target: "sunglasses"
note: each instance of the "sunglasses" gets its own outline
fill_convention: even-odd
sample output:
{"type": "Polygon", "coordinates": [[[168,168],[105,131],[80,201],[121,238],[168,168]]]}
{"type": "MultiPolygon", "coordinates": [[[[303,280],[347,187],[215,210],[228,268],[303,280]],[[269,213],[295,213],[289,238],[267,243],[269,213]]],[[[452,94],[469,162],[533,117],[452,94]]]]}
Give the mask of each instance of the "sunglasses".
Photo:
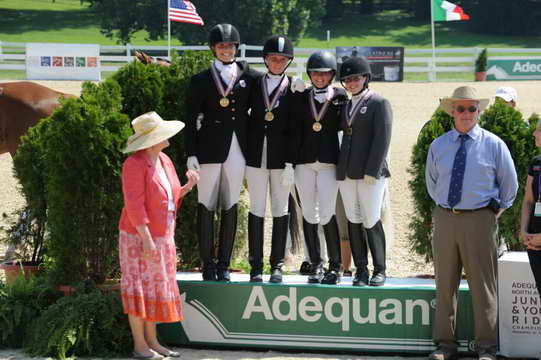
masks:
{"type": "Polygon", "coordinates": [[[474,106],[470,106],[467,108],[466,108],[462,106],[458,106],[454,109],[459,113],[462,113],[466,111],[466,110],[472,113],[476,112],[478,109],[478,107],[474,106]]]}

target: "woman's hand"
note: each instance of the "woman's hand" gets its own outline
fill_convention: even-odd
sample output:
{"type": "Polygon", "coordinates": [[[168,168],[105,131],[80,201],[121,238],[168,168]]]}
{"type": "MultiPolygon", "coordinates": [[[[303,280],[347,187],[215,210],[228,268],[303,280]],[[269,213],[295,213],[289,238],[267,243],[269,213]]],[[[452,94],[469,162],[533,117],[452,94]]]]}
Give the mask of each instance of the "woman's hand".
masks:
{"type": "Polygon", "coordinates": [[[143,241],[143,256],[145,257],[149,257],[156,253],[156,246],[152,238],[145,238],[143,241]]]}
{"type": "Polygon", "coordinates": [[[187,180],[188,180],[185,186],[186,187],[187,187],[188,192],[190,190],[199,182],[200,178],[199,173],[198,171],[189,169],[186,173],[187,180]]]}
{"type": "Polygon", "coordinates": [[[528,234],[527,236],[527,240],[524,241],[524,246],[525,244],[528,249],[535,250],[541,250],[541,234],[537,233],[539,234],[528,234]]]}

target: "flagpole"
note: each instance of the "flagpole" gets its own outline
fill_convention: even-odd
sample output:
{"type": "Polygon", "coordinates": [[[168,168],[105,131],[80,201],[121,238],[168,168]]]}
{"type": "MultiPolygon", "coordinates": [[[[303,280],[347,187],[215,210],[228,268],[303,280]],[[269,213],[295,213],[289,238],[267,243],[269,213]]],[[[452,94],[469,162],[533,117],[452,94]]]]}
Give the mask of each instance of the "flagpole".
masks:
{"type": "Polygon", "coordinates": [[[169,6],[170,8],[170,0],[166,0],[167,2],[167,13],[168,31],[168,50],[167,55],[169,60],[171,60],[171,53],[170,55],[171,49],[171,26],[170,15],[170,11],[169,6]]]}
{"type": "Polygon", "coordinates": [[[432,48],[432,64],[431,71],[429,74],[429,80],[431,81],[435,81],[436,79],[436,66],[435,35],[434,14],[434,0],[429,0],[431,4],[431,26],[432,48]]]}

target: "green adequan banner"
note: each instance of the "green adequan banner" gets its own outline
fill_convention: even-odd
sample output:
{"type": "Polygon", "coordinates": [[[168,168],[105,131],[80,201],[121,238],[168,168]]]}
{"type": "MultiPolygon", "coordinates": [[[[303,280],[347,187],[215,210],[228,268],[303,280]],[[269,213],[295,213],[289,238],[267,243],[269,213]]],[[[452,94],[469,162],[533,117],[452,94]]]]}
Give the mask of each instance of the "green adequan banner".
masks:
{"type": "Polygon", "coordinates": [[[530,58],[522,57],[518,58],[514,57],[492,57],[488,59],[486,80],[494,80],[498,81],[505,80],[534,80],[541,79],[541,57],[534,57],[530,58]]]}
{"type": "MultiPolygon", "coordinates": [[[[185,319],[182,323],[160,325],[160,334],[166,342],[179,345],[196,344],[269,348],[312,349],[369,352],[404,352],[427,353],[434,349],[432,341],[432,326],[435,302],[435,290],[433,286],[393,286],[360,288],[346,285],[334,286],[301,284],[289,285],[260,284],[256,285],[245,282],[224,283],[193,281],[178,281],[182,294],[185,319]]],[[[468,349],[473,338],[472,310],[469,290],[462,288],[459,292],[459,308],[457,332],[460,347],[463,352],[468,349]]]]}

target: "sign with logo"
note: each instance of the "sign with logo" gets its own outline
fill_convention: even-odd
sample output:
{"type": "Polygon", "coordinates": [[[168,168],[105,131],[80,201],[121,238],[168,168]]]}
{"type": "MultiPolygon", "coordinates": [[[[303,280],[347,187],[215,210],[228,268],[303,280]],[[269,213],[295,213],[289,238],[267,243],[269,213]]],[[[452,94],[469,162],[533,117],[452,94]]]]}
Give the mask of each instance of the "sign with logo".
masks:
{"type": "MultiPolygon", "coordinates": [[[[228,284],[193,281],[179,281],[183,300],[184,322],[175,324],[161,324],[160,332],[166,342],[178,344],[199,344],[269,348],[344,350],[371,352],[400,352],[427,353],[433,350],[432,334],[435,300],[435,290],[433,286],[386,286],[382,288],[367,287],[363,288],[344,285],[336,286],[325,286],[298,284],[269,285],[265,284],[254,285],[248,282],[235,282],[228,284]]],[[[468,290],[460,288],[460,307],[457,331],[461,351],[467,350],[473,337],[471,303],[468,290]]]]}
{"type": "Polygon", "coordinates": [[[92,80],[99,81],[101,78],[99,59],[100,46],[93,44],[66,44],[44,43],[26,43],[26,77],[30,80],[92,80]]]}
{"type": "Polygon", "coordinates": [[[499,320],[500,353],[507,357],[520,358],[538,358],[540,354],[539,341],[541,334],[541,301],[529,263],[527,252],[508,252],[498,259],[499,320]]]}
{"type": "Polygon", "coordinates": [[[534,80],[541,79],[541,57],[526,58],[504,57],[489,57],[487,64],[487,80],[495,80],[499,81],[504,80],[534,80]]]}
{"type": "MultiPolygon", "coordinates": [[[[336,53],[339,72],[341,65],[348,57],[363,56],[367,58],[370,64],[372,75],[372,81],[379,81],[394,82],[403,81],[404,49],[403,47],[368,47],[356,46],[354,47],[336,47],[336,53]]],[[[336,76],[339,78],[339,74],[336,76]]]]}

